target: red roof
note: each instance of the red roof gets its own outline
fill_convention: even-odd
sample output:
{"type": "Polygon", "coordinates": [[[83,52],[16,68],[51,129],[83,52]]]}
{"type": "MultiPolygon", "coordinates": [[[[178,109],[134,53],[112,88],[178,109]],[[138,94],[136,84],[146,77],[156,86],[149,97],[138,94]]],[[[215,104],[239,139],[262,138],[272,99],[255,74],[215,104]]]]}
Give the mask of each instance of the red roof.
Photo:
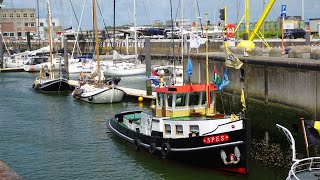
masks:
{"type": "MultiPolygon", "coordinates": [[[[158,93],[166,93],[173,94],[180,93],[197,92],[202,92],[206,91],[206,84],[187,84],[189,85],[177,86],[171,86],[167,87],[155,88],[154,91],[158,93]]],[[[213,85],[215,84],[210,84],[209,86],[209,90],[218,90],[218,88],[213,85]]]]}

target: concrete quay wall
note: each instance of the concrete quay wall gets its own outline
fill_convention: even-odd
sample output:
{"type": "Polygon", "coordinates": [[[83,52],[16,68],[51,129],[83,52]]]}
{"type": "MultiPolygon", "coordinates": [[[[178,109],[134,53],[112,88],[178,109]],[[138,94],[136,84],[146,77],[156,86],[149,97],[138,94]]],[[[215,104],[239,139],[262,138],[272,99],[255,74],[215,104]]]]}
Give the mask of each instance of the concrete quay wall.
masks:
{"type": "MultiPolygon", "coordinates": [[[[231,83],[226,89],[227,92],[240,95],[241,89],[244,88],[246,94],[246,98],[251,98],[260,100],[266,103],[270,102],[277,103],[304,110],[314,118],[320,119],[320,61],[317,60],[269,57],[265,57],[261,56],[257,57],[248,57],[238,56],[240,60],[244,63],[240,70],[228,68],[228,73],[231,83]]],[[[193,54],[191,56],[193,67],[193,73],[190,79],[192,83],[206,83],[205,58],[205,54],[193,54]]],[[[223,53],[210,53],[209,58],[209,78],[212,82],[214,64],[217,68],[220,76],[222,78],[223,73],[226,68],[225,63],[225,58],[223,53]]],[[[163,58],[165,59],[169,57],[157,55],[157,56],[152,57],[156,59],[163,58]]]]}

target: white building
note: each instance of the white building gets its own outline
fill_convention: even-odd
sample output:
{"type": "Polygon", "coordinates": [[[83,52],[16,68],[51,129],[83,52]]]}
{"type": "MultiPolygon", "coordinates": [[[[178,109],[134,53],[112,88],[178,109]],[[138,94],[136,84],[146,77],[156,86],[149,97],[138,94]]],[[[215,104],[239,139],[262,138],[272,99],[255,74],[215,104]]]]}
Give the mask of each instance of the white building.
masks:
{"type": "MultiPolygon", "coordinates": [[[[38,32],[39,30],[40,39],[47,39],[48,37],[48,33],[47,28],[48,30],[48,20],[45,18],[41,19],[39,19],[39,25],[38,22],[38,18],[37,21],[37,26],[39,26],[38,32]]],[[[56,34],[56,33],[62,30],[62,27],[61,26],[58,18],[52,18],[52,23],[51,21],[53,32],[54,33],[52,33],[55,38],[56,34]]]]}

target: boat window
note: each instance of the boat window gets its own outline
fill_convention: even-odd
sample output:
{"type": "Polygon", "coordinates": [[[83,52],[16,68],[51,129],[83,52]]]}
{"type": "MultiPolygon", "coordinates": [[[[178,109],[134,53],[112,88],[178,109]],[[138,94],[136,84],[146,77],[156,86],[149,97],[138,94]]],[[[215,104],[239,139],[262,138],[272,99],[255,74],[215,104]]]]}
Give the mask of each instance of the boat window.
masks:
{"type": "Polygon", "coordinates": [[[211,91],[210,94],[210,104],[212,104],[215,98],[215,94],[214,91],[211,91]]]}
{"type": "Polygon", "coordinates": [[[173,94],[168,94],[168,107],[172,107],[173,94]]]}
{"type": "Polygon", "coordinates": [[[176,101],[175,104],[176,102],[176,107],[186,106],[186,94],[176,94],[176,101]]]}
{"type": "Polygon", "coordinates": [[[161,106],[161,98],[160,100],[161,94],[159,93],[157,93],[157,105],[160,106],[161,106]]]}
{"type": "Polygon", "coordinates": [[[206,96],[206,92],[202,92],[201,106],[202,105],[206,105],[207,103],[206,104],[207,99],[206,96]]]}
{"type": "Polygon", "coordinates": [[[190,125],[190,133],[195,133],[199,132],[199,126],[197,125],[190,125]]]}
{"type": "Polygon", "coordinates": [[[171,134],[171,126],[169,124],[165,124],[165,133],[170,134],[171,134]]]}
{"type": "Polygon", "coordinates": [[[183,133],[183,126],[181,125],[176,125],[176,134],[178,135],[182,135],[183,133]]]}
{"type": "Polygon", "coordinates": [[[193,92],[189,94],[189,106],[198,105],[199,105],[200,95],[200,93],[198,92],[193,92]]]}

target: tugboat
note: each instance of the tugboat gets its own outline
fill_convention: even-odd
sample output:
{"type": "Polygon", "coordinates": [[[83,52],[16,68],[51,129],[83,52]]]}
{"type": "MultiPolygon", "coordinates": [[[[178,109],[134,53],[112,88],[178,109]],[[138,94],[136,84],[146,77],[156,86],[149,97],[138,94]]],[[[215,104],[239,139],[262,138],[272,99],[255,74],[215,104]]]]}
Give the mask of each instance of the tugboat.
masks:
{"type": "Polygon", "coordinates": [[[165,87],[155,88],[154,90],[157,94],[156,105],[151,114],[140,111],[128,111],[117,114],[107,122],[107,126],[113,133],[134,144],[137,150],[143,148],[147,149],[152,154],[158,154],[166,158],[181,160],[192,164],[244,174],[248,174],[249,143],[250,145],[250,124],[249,120],[243,117],[243,114],[228,116],[219,113],[215,111],[215,93],[218,89],[214,84],[210,84],[208,89],[206,84],[189,84],[191,85],[165,87]],[[211,95],[211,102],[207,104],[207,94],[211,95]],[[207,88],[210,93],[206,93],[207,88]]]}
{"type": "MultiPolygon", "coordinates": [[[[216,112],[216,93],[218,90],[218,84],[213,82],[209,84],[208,65],[208,51],[206,54],[206,83],[202,84],[191,84],[162,87],[162,78],[160,78],[160,87],[154,88],[153,92],[156,92],[156,104],[151,113],[143,112],[141,110],[133,111],[127,111],[119,113],[107,121],[107,126],[113,133],[127,141],[134,144],[136,151],[145,148],[152,154],[159,155],[165,158],[177,160],[185,162],[189,164],[243,174],[248,174],[249,170],[250,144],[251,135],[250,132],[250,121],[244,117],[244,113],[234,114],[230,116],[216,112]]],[[[241,100],[243,107],[243,113],[245,109],[244,94],[242,90],[241,100]]],[[[192,66],[188,67],[188,72],[189,80],[192,73],[192,66]]],[[[205,30],[208,30],[208,23],[205,30]]],[[[206,44],[208,48],[208,38],[206,44]]]]}

